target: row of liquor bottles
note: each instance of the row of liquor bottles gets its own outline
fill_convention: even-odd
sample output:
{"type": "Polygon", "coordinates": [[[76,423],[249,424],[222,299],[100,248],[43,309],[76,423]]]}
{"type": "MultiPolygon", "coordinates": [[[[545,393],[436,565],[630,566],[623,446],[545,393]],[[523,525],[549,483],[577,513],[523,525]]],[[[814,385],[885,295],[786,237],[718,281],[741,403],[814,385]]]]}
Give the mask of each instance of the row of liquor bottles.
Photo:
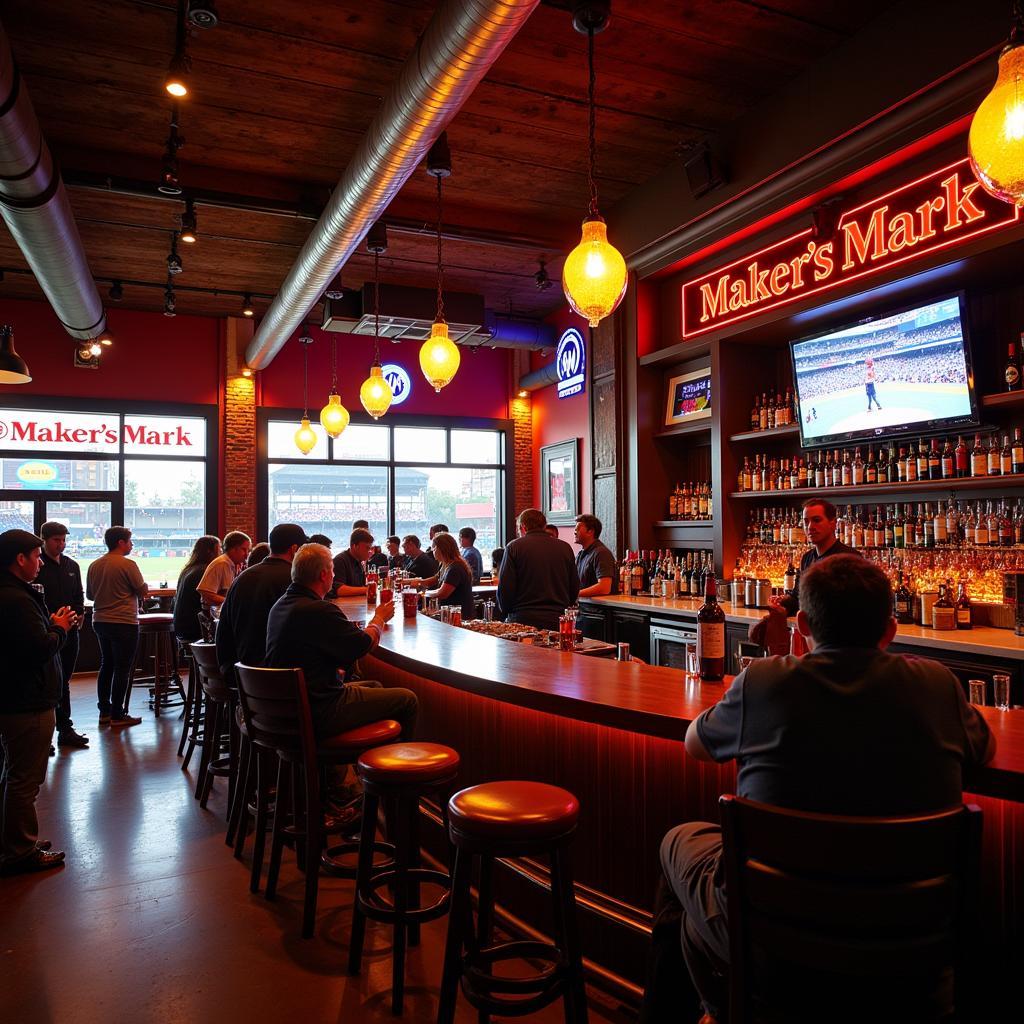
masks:
{"type": "Polygon", "coordinates": [[[751,432],[789,425],[798,422],[798,413],[794,403],[792,388],[787,388],[784,397],[780,389],[764,392],[760,396],[755,395],[754,404],[751,411],[750,426],[751,432]]]}
{"type": "MultiPolygon", "coordinates": [[[[837,537],[844,543],[856,548],[1005,548],[1024,545],[1024,506],[1019,499],[1012,504],[1006,499],[995,501],[965,501],[951,499],[946,501],[881,505],[846,506],[837,510],[837,537]]],[[[779,508],[751,511],[746,528],[746,544],[757,544],[799,546],[807,543],[800,510],[779,508]]]]}
{"type": "Polygon", "coordinates": [[[746,457],[736,480],[740,492],[908,483],[923,480],[943,480],[997,476],[1024,473],[1024,440],[1020,427],[1014,429],[1013,438],[993,434],[987,443],[982,434],[975,434],[973,448],[968,447],[962,436],[958,436],[954,445],[952,438],[924,440],[897,447],[891,442],[876,449],[868,446],[866,460],[862,448],[824,450],[790,458],[770,458],[766,453],[746,457]]]}
{"type": "Polygon", "coordinates": [[[667,513],[669,521],[689,521],[710,520],[712,512],[712,492],[710,482],[692,482],[688,481],[681,484],[677,482],[675,490],[669,494],[667,513]]]}
{"type": "Polygon", "coordinates": [[[619,593],[628,596],[639,594],[653,594],[658,597],[699,596],[704,594],[708,577],[714,577],[714,565],[711,551],[684,550],[678,554],[667,550],[627,551],[619,564],[619,593]]]}

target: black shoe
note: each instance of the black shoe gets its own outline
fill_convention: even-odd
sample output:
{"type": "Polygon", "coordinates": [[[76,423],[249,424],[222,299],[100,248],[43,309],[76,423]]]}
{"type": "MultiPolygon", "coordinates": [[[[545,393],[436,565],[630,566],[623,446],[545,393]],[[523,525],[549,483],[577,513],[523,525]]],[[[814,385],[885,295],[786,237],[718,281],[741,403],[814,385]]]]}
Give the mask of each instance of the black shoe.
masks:
{"type": "Polygon", "coordinates": [[[112,716],[109,724],[112,728],[115,727],[134,726],[142,723],[142,718],[133,716],[126,714],[121,715],[112,716]]]}
{"type": "Polygon", "coordinates": [[[88,747],[89,741],[88,737],[75,731],[76,730],[70,728],[58,734],[57,745],[61,747],[84,748],[88,747]]]}
{"type": "Polygon", "coordinates": [[[62,866],[65,860],[65,853],[61,851],[46,851],[38,848],[27,856],[0,866],[0,876],[9,876],[18,874],[38,872],[62,866]]]}

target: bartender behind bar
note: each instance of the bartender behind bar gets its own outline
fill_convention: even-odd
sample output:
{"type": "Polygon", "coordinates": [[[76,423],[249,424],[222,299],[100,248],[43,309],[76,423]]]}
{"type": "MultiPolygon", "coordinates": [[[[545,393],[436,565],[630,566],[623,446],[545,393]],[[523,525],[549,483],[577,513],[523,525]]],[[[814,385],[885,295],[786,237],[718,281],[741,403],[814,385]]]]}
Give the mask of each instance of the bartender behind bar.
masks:
{"type": "Polygon", "coordinates": [[[771,598],[766,615],[751,625],[748,634],[750,640],[765,648],[769,654],[789,654],[789,634],[787,618],[796,614],[799,607],[798,586],[800,577],[805,571],[822,558],[842,554],[859,555],[857,551],[839,540],[836,535],[837,513],[835,505],[821,498],[810,498],[802,504],[802,521],[807,538],[813,547],[802,556],[797,577],[797,584],[791,594],[771,598]]]}

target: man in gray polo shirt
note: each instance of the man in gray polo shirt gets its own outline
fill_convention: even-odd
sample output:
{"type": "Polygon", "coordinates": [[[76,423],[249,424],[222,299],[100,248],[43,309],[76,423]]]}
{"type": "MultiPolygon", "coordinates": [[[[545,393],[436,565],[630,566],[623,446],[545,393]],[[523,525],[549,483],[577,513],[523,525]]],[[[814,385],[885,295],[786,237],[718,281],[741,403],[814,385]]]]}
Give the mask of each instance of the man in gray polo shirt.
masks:
{"type": "Polygon", "coordinates": [[[579,597],[595,597],[618,593],[618,574],[615,556],[599,539],[603,528],[601,521],[594,515],[584,514],[576,517],[574,532],[576,544],[580,545],[581,551],[575,556],[580,586],[579,597]]]}

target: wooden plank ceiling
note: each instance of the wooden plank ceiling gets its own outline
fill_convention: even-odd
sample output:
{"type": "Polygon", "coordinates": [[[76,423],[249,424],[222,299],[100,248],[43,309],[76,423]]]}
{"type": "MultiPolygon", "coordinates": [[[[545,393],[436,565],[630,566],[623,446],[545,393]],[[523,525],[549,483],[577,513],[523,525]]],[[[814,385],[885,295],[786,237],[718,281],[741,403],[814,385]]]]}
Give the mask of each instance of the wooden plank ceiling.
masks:
{"type": "MultiPolygon", "coordinates": [[[[190,32],[192,96],[181,103],[180,178],[184,189],[237,196],[239,209],[198,203],[199,242],[179,247],[186,271],[175,278],[179,314],[237,315],[241,291],[255,292],[258,315],[275,293],[326,200],[434,10],[430,0],[217,0],[219,26],[190,32]],[[286,213],[260,211],[270,203],[286,213]]],[[[174,45],[176,4],[171,0],[50,0],[4,5],[3,22],[49,144],[64,173],[92,271],[105,298],[111,280],[125,280],[123,307],[161,310],[170,239],[184,205],[155,192],[171,112],[162,82],[174,45]],[[96,185],[109,177],[139,194],[105,191],[96,185]]],[[[445,185],[446,286],[483,294],[490,309],[534,318],[561,305],[560,259],[575,244],[586,203],[586,40],[572,30],[568,0],[554,0],[539,7],[449,127],[454,172],[445,185]],[[554,286],[540,291],[534,280],[542,256],[554,286]]],[[[603,209],[662,169],[688,146],[711,137],[891,4],[885,0],[618,0],[609,30],[597,38],[599,189],[603,209]]],[[[408,228],[392,232],[381,272],[384,282],[431,287],[434,277],[434,181],[421,171],[398,194],[387,213],[408,228]]],[[[42,297],[7,229],[0,232],[1,295],[42,297]]],[[[343,271],[346,282],[357,286],[372,275],[372,260],[358,252],[343,271]]]]}

